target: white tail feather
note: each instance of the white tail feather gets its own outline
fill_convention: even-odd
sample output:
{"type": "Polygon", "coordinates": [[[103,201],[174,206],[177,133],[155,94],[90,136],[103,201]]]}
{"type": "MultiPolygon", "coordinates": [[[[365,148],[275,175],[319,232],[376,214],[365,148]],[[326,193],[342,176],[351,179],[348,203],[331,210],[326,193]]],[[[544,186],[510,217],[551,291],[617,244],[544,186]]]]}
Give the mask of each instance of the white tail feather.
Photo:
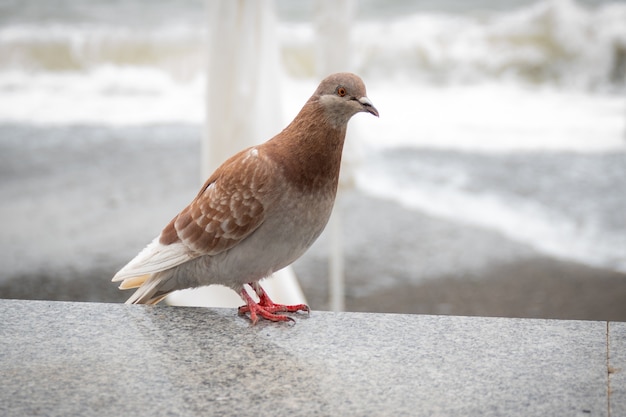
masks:
{"type": "Polygon", "coordinates": [[[112,280],[114,282],[121,281],[128,278],[148,274],[152,274],[172,268],[193,259],[197,256],[192,253],[183,243],[179,242],[168,245],[164,245],[159,242],[159,237],[157,237],[133,259],[119,271],[115,275],[112,280]]]}
{"type": "Polygon", "coordinates": [[[146,280],[131,296],[126,302],[126,304],[155,304],[162,299],[159,297],[155,300],[153,300],[154,296],[157,292],[163,281],[163,279],[158,276],[162,274],[157,274],[153,275],[150,275],[146,280]]]}

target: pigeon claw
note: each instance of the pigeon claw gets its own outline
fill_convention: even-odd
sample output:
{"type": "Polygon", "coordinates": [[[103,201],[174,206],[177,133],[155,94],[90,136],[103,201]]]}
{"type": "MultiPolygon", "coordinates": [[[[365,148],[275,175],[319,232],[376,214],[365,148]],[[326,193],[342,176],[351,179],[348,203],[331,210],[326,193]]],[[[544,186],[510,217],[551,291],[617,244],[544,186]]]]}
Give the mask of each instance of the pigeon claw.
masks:
{"type": "Polygon", "coordinates": [[[310,315],[310,308],[305,304],[289,305],[277,304],[273,302],[258,283],[250,284],[260,298],[258,303],[250,296],[246,289],[242,289],[241,295],[247,304],[238,308],[239,315],[244,315],[248,312],[253,325],[257,323],[259,316],[267,320],[277,322],[281,321],[292,322],[296,321],[292,318],[285,315],[276,313],[288,312],[289,313],[301,311],[305,311],[310,315]]]}
{"type": "Polygon", "coordinates": [[[285,315],[277,314],[270,311],[256,303],[253,305],[247,305],[239,307],[238,311],[240,315],[244,315],[248,312],[253,326],[258,322],[259,316],[267,320],[277,322],[281,321],[292,322],[296,321],[292,318],[285,315]]]}

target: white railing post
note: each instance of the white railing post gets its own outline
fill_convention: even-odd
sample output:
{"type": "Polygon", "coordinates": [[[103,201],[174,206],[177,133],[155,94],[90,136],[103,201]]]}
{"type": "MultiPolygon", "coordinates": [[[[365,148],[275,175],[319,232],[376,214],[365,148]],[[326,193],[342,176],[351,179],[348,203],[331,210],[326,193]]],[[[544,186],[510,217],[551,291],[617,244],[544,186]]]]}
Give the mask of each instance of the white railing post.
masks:
{"type": "MultiPolygon", "coordinates": [[[[350,0],[317,0],[315,4],[316,52],[316,72],[319,80],[332,73],[348,71],[351,67],[350,29],[354,13],[354,2],[350,0]]],[[[342,242],[342,236],[341,189],[347,188],[352,182],[350,164],[342,164],[342,170],[336,204],[328,226],[330,240],[329,255],[329,306],[332,311],[341,311],[345,310],[344,258],[342,242]]],[[[344,161],[348,152],[344,152],[344,161]]],[[[348,138],[346,146],[350,147],[348,138]]]]}

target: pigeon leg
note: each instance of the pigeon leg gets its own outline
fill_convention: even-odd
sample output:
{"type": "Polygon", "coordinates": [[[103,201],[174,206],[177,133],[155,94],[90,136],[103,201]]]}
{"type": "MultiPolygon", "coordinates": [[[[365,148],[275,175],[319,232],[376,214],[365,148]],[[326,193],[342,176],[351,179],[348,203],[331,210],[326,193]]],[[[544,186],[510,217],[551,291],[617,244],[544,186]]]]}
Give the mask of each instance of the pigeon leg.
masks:
{"type": "Polygon", "coordinates": [[[241,292],[241,297],[245,300],[247,304],[239,307],[238,312],[241,316],[248,312],[250,313],[250,319],[253,325],[258,322],[258,315],[268,320],[273,321],[294,321],[292,318],[284,315],[276,314],[274,313],[279,310],[271,311],[265,308],[259,303],[255,302],[244,287],[241,292]]]}
{"type": "Polygon", "coordinates": [[[288,305],[277,304],[272,301],[267,294],[257,282],[249,284],[254,290],[259,297],[259,303],[255,302],[245,289],[242,289],[241,294],[242,298],[246,301],[247,305],[241,306],[238,311],[241,316],[249,311],[251,320],[254,325],[257,321],[259,316],[272,321],[293,321],[293,319],[287,316],[274,313],[281,312],[290,312],[305,311],[309,314],[310,310],[306,304],[288,305]]]}
{"type": "Polygon", "coordinates": [[[276,312],[290,312],[305,311],[310,314],[310,308],[305,304],[289,305],[277,304],[272,301],[264,290],[258,282],[254,282],[249,284],[254,290],[260,299],[259,304],[269,311],[276,312]]]}

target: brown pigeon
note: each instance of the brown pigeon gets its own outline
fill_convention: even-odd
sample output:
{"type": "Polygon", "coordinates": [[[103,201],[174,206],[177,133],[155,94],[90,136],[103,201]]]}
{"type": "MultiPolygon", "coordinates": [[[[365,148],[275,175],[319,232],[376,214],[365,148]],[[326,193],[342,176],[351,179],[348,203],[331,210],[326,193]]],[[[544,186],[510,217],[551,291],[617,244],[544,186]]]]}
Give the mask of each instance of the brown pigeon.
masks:
{"type": "Polygon", "coordinates": [[[156,304],[172,291],[215,284],[225,285],[238,292],[247,304],[238,309],[241,315],[248,313],[255,324],[259,316],[272,321],[293,320],[280,312],[310,311],[307,305],[282,305],[273,303],[258,282],[296,260],[309,248],[323,230],[330,216],[336,195],[342,152],[348,122],[355,113],[365,112],[378,116],[378,112],[367,97],[364,84],[358,76],[350,73],[336,73],[324,79],[293,121],[281,132],[265,143],[243,150],[224,162],[207,180],[193,201],[176,216],[151,243],[113,277],[114,282],[121,281],[120,289],[138,288],[126,303],[156,304]],[[257,303],[244,287],[249,285],[260,298],[257,303]]]}

